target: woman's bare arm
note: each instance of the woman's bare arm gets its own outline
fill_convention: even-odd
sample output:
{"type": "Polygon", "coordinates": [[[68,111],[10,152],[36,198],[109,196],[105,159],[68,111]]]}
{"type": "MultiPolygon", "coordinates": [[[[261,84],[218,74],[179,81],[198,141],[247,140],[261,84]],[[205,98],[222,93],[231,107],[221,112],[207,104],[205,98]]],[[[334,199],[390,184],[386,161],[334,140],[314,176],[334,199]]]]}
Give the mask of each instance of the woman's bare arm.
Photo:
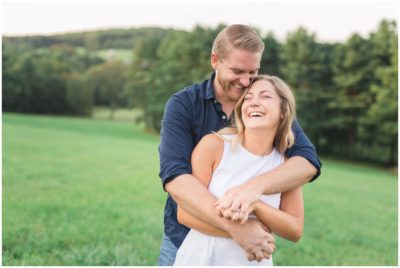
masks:
{"type": "MultiPolygon", "coordinates": [[[[202,139],[195,148],[192,154],[192,158],[191,162],[192,166],[192,174],[207,188],[208,188],[212,175],[213,171],[218,165],[222,156],[223,150],[223,140],[215,134],[209,134],[202,139]]],[[[204,222],[188,213],[178,205],[178,210],[177,214],[178,222],[188,227],[209,235],[227,237],[231,237],[228,233],[222,230],[216,228],[204,222]]]]}
{"type": "Polygon", "coordinates": [[[303,233],[304,221],[304,206],[302,189],[301,187],[281,194],[281,202],[280,209],[276,209],[265,203],[259,200],[254,205],[254,212],[258,219],[274,233],[284,238],[295,242],[299,241],[303,233]]]}

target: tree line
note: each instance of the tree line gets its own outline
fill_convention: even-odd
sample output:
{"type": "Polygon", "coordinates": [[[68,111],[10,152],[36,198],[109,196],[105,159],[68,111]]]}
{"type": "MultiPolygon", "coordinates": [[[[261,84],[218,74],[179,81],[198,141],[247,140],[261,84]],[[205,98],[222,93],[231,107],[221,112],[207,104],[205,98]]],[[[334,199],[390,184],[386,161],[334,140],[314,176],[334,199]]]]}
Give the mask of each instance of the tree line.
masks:
{"type": "MultiPolygon", "coordinates": [[[[78,33],[45,37],[3,37],[3,111],[31,113],[90,115],[94,105],[109,105],[111,113],[118,107],[135,107],[143,110],[142,119],[148,128],[159,131],[165,103],[171,94],[187,86],[208,78],[211,72],[209,60],[213,39],[225,25],[219,25],[214,28],[197,26],[190,31],[156,28],[146,28],[78,33]],[[97,50],[105,48],[128,48],[132,50],[129,63],[98,56],[97,50]]],[[[396,21],[382,20],[375,31],[365,38],[354,32],[345,42],[329,43],[320,42],[315,34],[301,27],[287,35],[284,41],[279,41],[271,32],[262,37],[266,45],[262,59],[260,72],[279,76],[290,85],[296,95],[298,120],[321,154],[342,158],[373,162],[388,165],[397,165],[397,133],[398,39],[396,21]]]]}

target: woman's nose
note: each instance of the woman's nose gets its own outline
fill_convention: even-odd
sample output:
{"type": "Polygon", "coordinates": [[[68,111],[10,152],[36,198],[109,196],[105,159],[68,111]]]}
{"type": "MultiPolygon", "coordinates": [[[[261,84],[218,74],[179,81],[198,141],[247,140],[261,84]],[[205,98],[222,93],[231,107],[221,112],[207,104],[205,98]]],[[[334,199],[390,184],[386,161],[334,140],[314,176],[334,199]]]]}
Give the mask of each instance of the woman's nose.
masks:
{"type": "Polygon", "coordinates": [[[259,106],[259,102],[258,97],[255,97],[251,99],[250,106],[252,107],[259,106]]]}

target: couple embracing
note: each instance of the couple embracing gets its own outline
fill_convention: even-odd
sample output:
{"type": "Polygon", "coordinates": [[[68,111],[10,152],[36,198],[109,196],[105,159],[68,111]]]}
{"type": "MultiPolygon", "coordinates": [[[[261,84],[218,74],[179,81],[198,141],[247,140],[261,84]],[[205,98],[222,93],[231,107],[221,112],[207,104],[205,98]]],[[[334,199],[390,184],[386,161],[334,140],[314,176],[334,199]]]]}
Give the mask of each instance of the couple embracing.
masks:
{"type": "Polygon", "coordinates": [[[264,44],[257,32],[247,26],[235,24],[225,28],[217,36],[212,47],[211,64],[214,71],[208,80],[185,88],[171,96],[166,105],[162,122],[161,141],[159,148],[160,160],[160,175],[164,189],[169,193],[164,212],[164,231],[158,266],[188,265],[272,265],[272,255],[275,248],[274,234],[295,242],[300,239],[303,231],[304,215],[302,185],[319,177],[321,165],[314,147],[302,130],[295,118],[295,100],[289,86],[278,77],[258,74],[264,44]]]}

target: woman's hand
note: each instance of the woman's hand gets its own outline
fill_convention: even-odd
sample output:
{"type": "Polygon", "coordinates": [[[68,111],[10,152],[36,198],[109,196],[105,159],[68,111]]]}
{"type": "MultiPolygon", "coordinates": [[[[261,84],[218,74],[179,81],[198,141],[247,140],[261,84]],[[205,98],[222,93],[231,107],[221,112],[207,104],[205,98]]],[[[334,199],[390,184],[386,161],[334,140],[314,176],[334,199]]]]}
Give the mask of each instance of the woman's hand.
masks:
{"type": "Polygon", "coordinates": [[[256,207],[256,203],[259,199],[261,195],[259,187],[255,187],[250,183],[248,182],[241,185],[233,187],[226,191],[222,197],[216,202],[215,206],[218,211],[220,216],[234,221],[239,221],[243,224],[248,220],[249,214],[253,212],[256,207]]]}

